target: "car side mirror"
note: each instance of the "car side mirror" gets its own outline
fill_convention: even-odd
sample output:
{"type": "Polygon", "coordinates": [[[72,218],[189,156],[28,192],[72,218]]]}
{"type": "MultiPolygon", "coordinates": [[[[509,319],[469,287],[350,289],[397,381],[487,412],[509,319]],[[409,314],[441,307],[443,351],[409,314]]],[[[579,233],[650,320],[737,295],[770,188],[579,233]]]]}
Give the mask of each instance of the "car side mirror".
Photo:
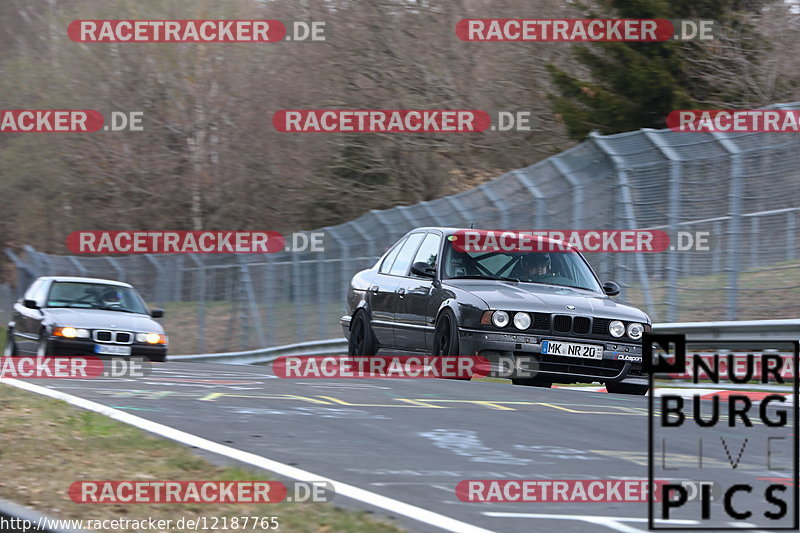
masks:
{"type": "Polygon", "coordinates": [[[160,318],[164,316],[164,310],[160,308],[154,308],[150,310],[150,316],[153,318],[160,318]]]}
{"type": "Polygon", "coordinates": [[[612,281],[609,281],[603,284],[602,288],[605,294],[609,296],[615,296],[619,294],[621,290],[618,284],[612,281]]]}
{"type": "Polygon", "coordinates": [[[32,299],[25,299],[24,301],[23,299],[23,304],[26,308],[33,309],[38,309],[39,307],[36,301],[32,299]]]}
{"type": "Polygon", "coordinates": [[[417,262],[412,265],[411,269],[411,273],[419,276],[424,277],[435,278],[436,269],[425,262],[417,262]]]}

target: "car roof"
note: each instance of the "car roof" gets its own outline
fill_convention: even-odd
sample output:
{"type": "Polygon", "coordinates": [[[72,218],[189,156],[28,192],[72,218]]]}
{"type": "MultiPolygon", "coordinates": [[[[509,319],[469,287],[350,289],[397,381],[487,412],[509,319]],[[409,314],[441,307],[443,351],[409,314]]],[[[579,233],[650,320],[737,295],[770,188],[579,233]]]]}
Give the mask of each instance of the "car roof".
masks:
{"type": "Polygon", "coordinates": [[[66,276],[44,276],[37,279],[42,280],[48,280],[56,282],[65,282],[92,283],[131,288],[133,287],[129,283],[113,280],[97,278],[66,276]]]}
{"type": "MultiPolygon", "coordinates": [[[[437,230],[442,232],[446,236],[452,235],[458,232],[473,231],[490,231],[498,234],[507,231],[514,233],[521,233],[522,230],[507,230],[493,229],[471,228],[441,227],[427,226],[412,229],[408,233],[418,231],[437,230]]],[[[544,242],[561,245],[570,250],[575,248],[565,241],[551,238],[541,234],[539,238],[544,242]]],[[[524,230],[526,232],[530,232],[535,230],[524,230]]]]}

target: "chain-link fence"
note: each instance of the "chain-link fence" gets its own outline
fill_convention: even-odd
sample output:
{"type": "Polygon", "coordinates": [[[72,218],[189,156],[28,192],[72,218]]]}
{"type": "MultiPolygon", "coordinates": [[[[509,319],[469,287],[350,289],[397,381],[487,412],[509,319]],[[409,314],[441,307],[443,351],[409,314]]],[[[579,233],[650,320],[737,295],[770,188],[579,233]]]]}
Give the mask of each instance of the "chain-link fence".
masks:
{"type": "MultiPolygon", "coordinates": [[[[679,232],[709,232],[709,250],[688,249],[646,254],[620,253],[588,253],[587,257],[603,280],[616,280],[624,289],[619,299],[642,307],[657,321],[778,318],[800,317],[800,268],[797,225],[800,214],[800,138],[795,134],[761,134],[678,133],[667,130],[643,130],[608,136],[594,134],[584,142],[560,154],[530,166],[507,173],[472,190],[428,202],[370,212],[346,224],[323,228],[325,252],[257,255],[136,255],[121,257],[62,256],[40,253],[27,246],[20,255],[7,251],[17,266],[16,296],[38,275],[73,275],[112,278],[134,283],[150,303],[166,307],[165,326],[172,337],[172,353],[208,352],[276,345],[339,336],[345,290],[353,273],[370,265],[405,232],[419,226],[448,226],[502,229],[665,229],[677,243],[679,232]]],[[[772,106],[794,110],[800,103],[772,106]]]]}

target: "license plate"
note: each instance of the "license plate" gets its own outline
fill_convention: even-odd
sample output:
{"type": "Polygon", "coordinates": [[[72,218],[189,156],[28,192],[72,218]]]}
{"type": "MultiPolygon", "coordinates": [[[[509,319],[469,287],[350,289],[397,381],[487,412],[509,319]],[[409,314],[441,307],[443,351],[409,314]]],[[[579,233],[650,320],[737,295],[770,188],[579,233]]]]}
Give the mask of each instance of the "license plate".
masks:
{"type": "Polygon", "coordinates": [[[112,355],[121,355],[126,356],[131,355],[131,346],[119,346],[105,345],[95,344],[95,353],[99,354],[112,355]]]}
{"type": "Polygon", "coordinates": [[[541,346],[541,355],[550,355],[599,359],[603,359],[603,346],[547,340],[543,340],[541,346]]]}

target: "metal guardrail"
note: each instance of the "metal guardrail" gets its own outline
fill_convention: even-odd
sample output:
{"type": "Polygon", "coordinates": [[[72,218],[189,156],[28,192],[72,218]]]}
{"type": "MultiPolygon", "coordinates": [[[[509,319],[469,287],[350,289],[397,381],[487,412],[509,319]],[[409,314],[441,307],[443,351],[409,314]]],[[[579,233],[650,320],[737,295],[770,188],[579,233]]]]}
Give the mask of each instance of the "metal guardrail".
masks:
{"type": "Polygon", "coordinates": [[[654,333],[685,333],[687,339],[730,341],[745,340],[775,340],[800,341],[800,319],[784,319],[780,320],[727,321],[711,322],[694,322],[653,324],[654,333]]]}
{"type": "MultiPolygon", "coordinates": [[[[709,322],[662,323],[653,324],[653,332],[658,333],[685,333],[688,340],[698,339],[707,340],[800,340],[800,318],[780,320],[731,321],[709,322]]],[[[217,362],[235,364],[258,364],[270,362],[281,356],[345,355],[349,346],[345,338],[329,339],[247,351],[210,354],[184,355],[169,356],[169,361],[217,362]]]]}
{"type": "Polygon", "coordinates": [[[168,356],[169,361],[213,362],[235,364],[258,364],[270,362],[281,356],[343,355],[347,353],[348,345],[346,338],[330,339],[299,343],[282,346],[247,351],[205,354],[181,355],[168,356]]]}

